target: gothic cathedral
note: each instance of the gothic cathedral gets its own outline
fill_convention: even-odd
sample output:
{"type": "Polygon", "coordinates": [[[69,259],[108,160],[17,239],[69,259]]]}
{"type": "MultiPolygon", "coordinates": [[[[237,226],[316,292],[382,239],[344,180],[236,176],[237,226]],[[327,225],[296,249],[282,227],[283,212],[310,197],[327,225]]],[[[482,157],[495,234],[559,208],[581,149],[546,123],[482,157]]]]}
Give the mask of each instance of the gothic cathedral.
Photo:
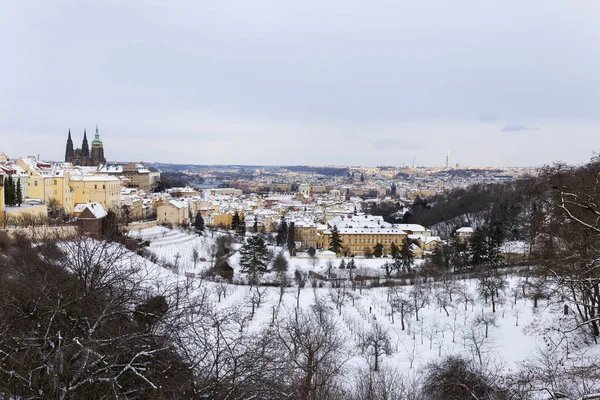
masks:
{"type": "Polygon", "coordinates": [[[85,166],[97,166],[105,164],[106,160],[104,156],[103,144],[99,136],[98,126],[96,126],[96,130],[95,137],[92,143],[91,156],[86,133],[85,129],[81,148],[74,149],[70,131],[69,132],[66,146],[65,161],[74,165],[85,166]]]}

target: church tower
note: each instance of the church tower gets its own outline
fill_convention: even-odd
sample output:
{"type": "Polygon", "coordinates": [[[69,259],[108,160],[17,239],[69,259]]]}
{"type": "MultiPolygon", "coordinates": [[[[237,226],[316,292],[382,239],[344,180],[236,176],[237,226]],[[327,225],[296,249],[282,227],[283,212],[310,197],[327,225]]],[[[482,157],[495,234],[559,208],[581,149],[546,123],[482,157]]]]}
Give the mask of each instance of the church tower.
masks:
{"type": "Polygon", "coordinates": [[[96,131],[94,140],[92,141],[91,160],[91,165],[96,166],[107,163],[104,157],[103,144],[99,136],[98,126],[96,126],[96,131]]]}
{"type": "Polygon", "coordinates": [[[65,162],[73,163],[74,150],[71,136],[70,129],[69,129],[65,155],[65,162]]]}
{"type": "Polygon", "coordinates": [[[81,154],[81,158],[84,160],[89,160],[90,156],[90,152],[87,138],[86,131],[84,128],[84,134],[82,143],[81,154]]]}

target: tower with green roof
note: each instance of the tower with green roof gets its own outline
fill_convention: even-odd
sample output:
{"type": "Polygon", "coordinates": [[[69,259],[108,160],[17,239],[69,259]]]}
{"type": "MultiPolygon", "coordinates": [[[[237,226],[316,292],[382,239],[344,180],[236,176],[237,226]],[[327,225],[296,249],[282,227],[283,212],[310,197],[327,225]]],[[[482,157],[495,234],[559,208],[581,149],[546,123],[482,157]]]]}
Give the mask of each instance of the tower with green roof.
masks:
{"type": "Polygon", "coordinates": [[[96,131],[94,139],[92,142],[91,161],[91,165],[96,166],[107,163],[104,156],[103,145],[101,138],[100,140],[98,125],[96,125],[96,131]]]}

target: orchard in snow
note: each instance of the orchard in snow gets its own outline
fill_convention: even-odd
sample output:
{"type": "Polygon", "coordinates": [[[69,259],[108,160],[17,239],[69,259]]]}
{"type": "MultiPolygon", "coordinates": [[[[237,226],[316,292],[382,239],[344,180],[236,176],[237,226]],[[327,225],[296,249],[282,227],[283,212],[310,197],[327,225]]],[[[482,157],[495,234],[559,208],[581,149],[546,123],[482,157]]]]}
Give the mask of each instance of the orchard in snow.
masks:
{"type": "MultiPolygon", "coordinates": [[[[486,382],[487,388],[474,396],[484,396],[490,393],[519,394],[520,398],[551,398],[561,393],[574,398],[597,391],[599,381],[588,370],[598,357],[598,347],[584,329],[575,329],[579,321],[572,309],[577,306],[549,296],[554,284],[551,279],[532,276],[525,267],[466,274],[462,276],[415,277],[409,280],[384,279],[384,259],[354,259],[355,269],[343,268],[351,259],[321,259],[307,254],[292,258],[280,247],[268,245],[272,261],[267,272],[252,281],[240,266],[239,250],[244,240],[232,243],[225,259],[234,271],[231,281],[210,277],[208,272],[218,261],[218,233],[199,236],[182,231],[157,227],[130,233],[130,237],[149,242],[147,258],[165,280],[180,283],[175,300],[178,308],[199,303],[202,310],[195,318],[193,328],[178,333],[191,362],[210,379],[222,379],[230,383],[238,378],[230,362],[258,353],[264,355],[262,368],[265,373],[276,359],[304,398],[327,398],[337,393],[360,397],[360,393],[396,392],[398,398],[408,398],[417,390],[438,390],[427,380],[439,372],[438,366],[464,367],[486,382]],[[267,343],[256,339],[270,337],[267,343]]],[[[256,371],[248,371],[249,379],[268,379],[256,371]]]]}

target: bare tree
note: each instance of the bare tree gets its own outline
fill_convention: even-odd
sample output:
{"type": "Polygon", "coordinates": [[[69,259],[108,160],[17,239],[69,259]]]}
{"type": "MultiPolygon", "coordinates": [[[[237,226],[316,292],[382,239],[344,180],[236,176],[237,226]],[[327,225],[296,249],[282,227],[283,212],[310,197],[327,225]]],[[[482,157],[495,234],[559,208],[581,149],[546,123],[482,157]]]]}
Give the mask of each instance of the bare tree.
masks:
{"type": "Polygon", "coordinates": [[[482,297],[486,300],[486,304],[489,297],[492,305],[492,312],[496,313],[496,304],[499,298],[505,293],[507,286],[507,281],[499,274],[492,274],[489,276],[481,276],[478,280],[478,286],[477,288],[480,295],[482,297]]]}
{"type": "Polygon", "coordinates": [[[321,300],[317,299],[315,304],[308,310],[298,310],[283,321],[276,323],[275,330],[279,344],[283,350],[282,359],[285,363],[285,374],[291,378],[294,386],[297,398],[313,400],[327,398],[335,389],[335,380],[343,371],[343,366],[349,358],[344,338],[336,324],[335,319],[330,310],[321,300]]]}
{"type": "Polygon", "coordinates": [[[390,342],[390,338],[388,330],[384,328],[377,322],[373,322],[368,330],[361,333],[359,337],[359,344],[363,353],[373,357],[373,371],[379,371],[380,359],[383,355],[392,355],[392,350],[390,342]]]}
{"type": "Polygon", "coordinates": [[[389,297],[389,301],[391,312],[392,323],[394,323],[394,313],[400,313],[401,330],[405,330],[405,318],[411,315],[415,312],[414,304],[412,300],[401,290],[395,290],[389,297]]]}
{"type": "Polygon", "coordinates": [[[348,293],[345,282],[344,280],[340,285],[330,289],[330,297],[332,301],[335,305],[338,312],[341,316],[342,309],[344,305],[345,305],[349,298],[348,293]]]}
{"type": "Polygon", "coordinates": [[[412,302],[413,308],[415,315],[417,321],[419,321],[419,310],[423,309],[429,302],[429,297],[427,292],[422,285],[417,284],[413,286],[409,293],[409,296],[412,302]]]}
{"type": "Polygon", "coordinates": [[[474,299],[472,294],[469,288],[466,284],[462,283],[463,284],[458,284],[457,294],[459,298],[459,300],[464,306],[464,310],[466,311],[468,310],[468,306],[469,304],[473,305],[474,303],[474,299]]]}

